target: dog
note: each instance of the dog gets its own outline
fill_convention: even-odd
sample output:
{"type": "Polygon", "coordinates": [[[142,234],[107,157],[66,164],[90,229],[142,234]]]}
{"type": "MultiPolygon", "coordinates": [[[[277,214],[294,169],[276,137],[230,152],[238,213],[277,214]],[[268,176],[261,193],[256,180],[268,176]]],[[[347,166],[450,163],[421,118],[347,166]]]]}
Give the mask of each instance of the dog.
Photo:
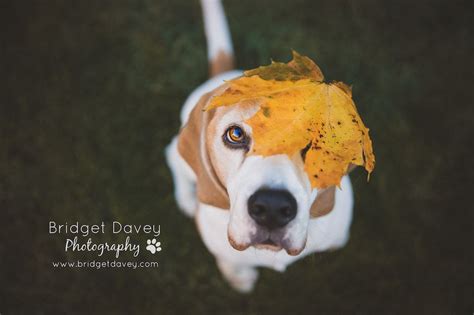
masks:
{"type": "Polygon", "coordinates": [[[242,71],[234,70],[234,57],[231,37],[222,5],[220,0],[201,0],[208,51],[210,79],[194,90],[186,100],[181,113],[182,126],[179,133],[166,148],[166,159],[172,174],[175,187],[175,198],[180,209],[187,215],[194,218],[203,241],[210,252],[215,256],[218,268],[232,287],[241,292],[251,292],[258,278],[258,267],[266,267],[283,272],[289,264],[312,253],[340,248],[347,244],[352,217],[353,193],[350,180],[347,174],[342,178],[339,188],[312,189],[307,175],[304,171],[304,154],[296,154],[293,158],[283,154],[268,156],[246,155],[252,136],[252,129],[244,122],[255,113],[257,108],[237,104],[204,111],[205,106],[213,96],[223,92],[227,86],[225,82],[242,75],[242,71]]]}

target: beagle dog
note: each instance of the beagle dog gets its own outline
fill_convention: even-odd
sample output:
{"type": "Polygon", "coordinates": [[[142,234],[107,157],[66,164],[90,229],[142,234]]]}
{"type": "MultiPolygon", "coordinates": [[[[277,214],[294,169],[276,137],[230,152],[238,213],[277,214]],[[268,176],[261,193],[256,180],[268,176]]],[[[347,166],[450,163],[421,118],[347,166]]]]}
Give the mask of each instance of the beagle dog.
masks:
{"type": "Polygon", "coordinates": [[[177,204],[184,213],[196,220],[199,232],[206,246],[215,257],[218,267],[231,286],[241,292],[248,292],[252,290],[258,277],[257,267],[266,267],[282,272],[289,264],[311,253],[339,248],[345,245],[348,240],[350,224],[352,219],[353,195],[351,184],[348,175],[343,177],[339,188],[312,189],[307,175],[304,171],[304,152],[291,157],[281,154],[265,157],[246,154],[252,144],[252,129],[244,122],[258,110],[258,104],[237,104],[204,111],[205,106],[213,96],[223,92],[227,86],[226,81],[242,75],[242,71],[233,70],[233,53],[231,39],[223,9],[219,0],[201,0],[207,41],[211,78],[192,92],[186,101],[181,113],[182,128],[166,149],[166,157],[173,176],[177,204]]]}

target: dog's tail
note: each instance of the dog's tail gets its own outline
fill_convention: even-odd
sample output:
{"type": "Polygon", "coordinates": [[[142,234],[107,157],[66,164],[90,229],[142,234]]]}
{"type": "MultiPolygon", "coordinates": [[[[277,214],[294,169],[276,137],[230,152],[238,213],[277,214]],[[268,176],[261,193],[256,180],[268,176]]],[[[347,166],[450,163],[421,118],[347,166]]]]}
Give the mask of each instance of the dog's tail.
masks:
{"type": "Polygon", "coordinates": [[[201,4],[203,12],[205,31],[207,42],[209,69],[209,73],[210,77],[216,76],[217,74],[234,69],[234,58],[232,42],[230,33],[224,10],[222,5],[221,0],[201,0],[201,4]]]}

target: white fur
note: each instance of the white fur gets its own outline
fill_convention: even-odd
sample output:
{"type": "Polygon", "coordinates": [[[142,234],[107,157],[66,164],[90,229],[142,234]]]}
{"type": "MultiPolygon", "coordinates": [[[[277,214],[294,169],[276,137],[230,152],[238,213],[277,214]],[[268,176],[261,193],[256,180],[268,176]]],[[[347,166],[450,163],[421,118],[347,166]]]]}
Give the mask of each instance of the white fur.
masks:
{"type": "Polygon", "coordinates": [[[233,70],[231,71],[225,72],[213,77],[202,84],[198,87],[189,95],[184,104],[180,114],[181,122],[182,127],[187,121],[190,113],[194,107],[198,102],[202,95],[213,90],[221,85],[227,81],[240,76],[244,73],[240,70],[233,70]]]}
{"type": "Polygon", "coordinates": [[[205,31],[207,41],[208,53],[208,59],[211,60],[217,56],[219,52],[227,53],[229,55],[233,55],[233,50],[231,37],[224,11],[220,0],[201,0],[201,4],[203,12],[205,31]]]}
{"type": "Polygon", "coordinates": [[[173,179],[175,186],[174,192],[178,205],[187,216],[193,217],[198,206],[195,187],[196,175],[188,164],[184,160],[178,152],[177,145],[177,135],[166,148],[165,153],[167,163],[172,172],[173,179]]]}

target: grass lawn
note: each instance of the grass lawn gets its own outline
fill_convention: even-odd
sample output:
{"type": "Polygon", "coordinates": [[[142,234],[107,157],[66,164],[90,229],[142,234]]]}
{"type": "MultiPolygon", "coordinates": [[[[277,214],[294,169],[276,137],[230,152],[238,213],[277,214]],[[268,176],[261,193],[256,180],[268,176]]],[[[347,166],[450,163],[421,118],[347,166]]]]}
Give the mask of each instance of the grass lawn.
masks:
{"type": "MultiPolygon", "coordinates": [[[[292,265],[282,274],[264,268],[254,293],[245,296],[232,291],[218,273],[213,257],[204,247],[193,222],[179,212],[173,198],[171,176],[164,163],[164,148],[179,128],[179,109],[190,91],[207,78],[206,50],[199,1],[116,0],[110,1],[17,1],[1,5],[0,15],[2,47],[0,53],[1,90],[0,97],[0,314],[106,313],[149,314],[470,314],[474,311],[473,208],[471,200],[474,173],[471,160],[474,113],[472,104],[473,62],[472,1],[313,1],[309,0],[225,1],[239,68],[249,69],[273,60],[289,61],[292,48],[317,61],[328,81],[340,80],[353,85],[353,95],[363,120],[370,129],[378,165],[367,184],[365,171],[358,169],[351,176],[355,192],[355,215],[349,244],[343,250],[315,254],[292,265]],[[160,224],[163,249],[159,254],[159,269],[52,269],[51,261],[87,257],[64,251],[64,237],[48,234],[48,221],[94,223],[118,221],[136,224],[160,224]]],[[[122,237],[108,233],[94,238],[101,241],[122,241],[122,237]]]]}

